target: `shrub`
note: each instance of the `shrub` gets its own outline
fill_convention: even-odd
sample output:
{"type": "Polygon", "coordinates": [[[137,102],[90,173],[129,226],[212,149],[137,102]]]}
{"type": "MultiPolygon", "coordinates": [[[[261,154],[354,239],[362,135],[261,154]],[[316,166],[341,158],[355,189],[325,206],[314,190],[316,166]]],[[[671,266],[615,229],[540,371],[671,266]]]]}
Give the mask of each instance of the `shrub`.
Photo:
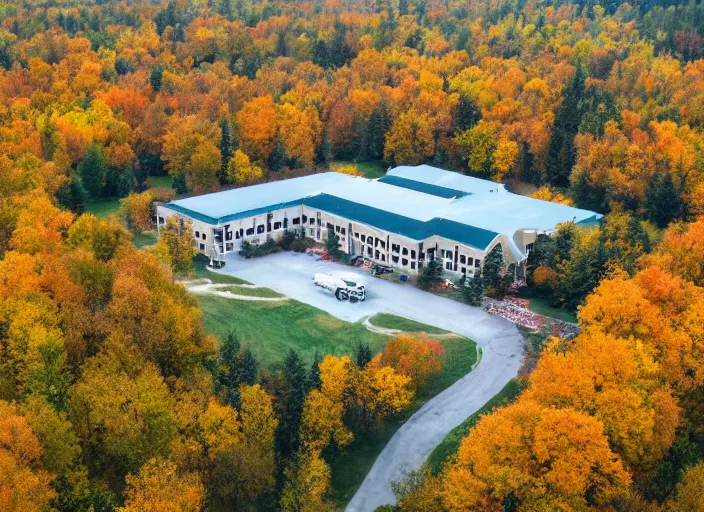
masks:
{"type": "Polygon", "coordinates": [[[414,386],[420,388],[427,384],[431,377],[441,370],[441,357],[444,353],[442,346],[436,341],[423,334],[416,335],[400,334],[388,342],[383,352],[374,357],[374,364],[381,366],[390,366],[398,372],[411,378],[414,386]]]}

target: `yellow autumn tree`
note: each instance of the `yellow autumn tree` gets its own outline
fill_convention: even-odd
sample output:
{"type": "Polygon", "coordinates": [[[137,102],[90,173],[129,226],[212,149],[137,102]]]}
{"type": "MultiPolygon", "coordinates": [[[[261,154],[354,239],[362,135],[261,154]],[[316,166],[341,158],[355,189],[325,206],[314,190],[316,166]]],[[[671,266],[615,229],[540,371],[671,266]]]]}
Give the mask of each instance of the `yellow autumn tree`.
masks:
{"type": "Polygon", "coordinates": [[[236,150],[235,152],[228,162],[228,177],[231,182],[241,185],[250,185],[261,181],[264,174],[262,169],[258,166],[252,163],[247,155],[240,150],[236,150]]]}
{"type": "Polygon", "coordinates": [[[153,458],[141,467],[137,475],[129,474],[126,479],[127,483],[125,505],[117,509],[121,512],[198,512],[202,509],[205,502],[205,490],[197,474],[193,473],[180,473],[175,463],[159,458],[153,458]]]}

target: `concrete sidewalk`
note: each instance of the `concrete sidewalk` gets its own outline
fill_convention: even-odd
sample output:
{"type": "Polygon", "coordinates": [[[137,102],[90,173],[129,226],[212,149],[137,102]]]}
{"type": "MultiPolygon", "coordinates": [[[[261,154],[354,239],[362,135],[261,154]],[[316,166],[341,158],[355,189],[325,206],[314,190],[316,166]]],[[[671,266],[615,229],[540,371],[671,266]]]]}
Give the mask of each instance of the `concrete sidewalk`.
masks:
{"type": "Polygon", "coordinates": [[[296,300],[312,305],[346,321],[354,322],[380,312],[387,312],[461,334],[476,341],[483,351],[483,358],[474,370],[428,402],[409,419],[395,434],[381,453],[359,489],[347,507],[347,512],[371,512],[380,505],[396,503],[389,483],[402,478],[409,471],[420,467],[434,447],[438,445],[451,430],[480,408],[516,376],[522,362],[524,340],[515,325],[499,317],[488,314],[481,309],[428,293],[411,286],[379,279],[351,267],[317,259],[312,255],[284,252],[269,256],[248,260],[230,254],[224,268],[217,271],[239,277],[262,286],[267,286],[296,300]],[[313,284],[313,277],[316,272],[340,272],[357,274],[367,285],[367,299],[362,303],[338,302],[334,296],[313,284]]]}

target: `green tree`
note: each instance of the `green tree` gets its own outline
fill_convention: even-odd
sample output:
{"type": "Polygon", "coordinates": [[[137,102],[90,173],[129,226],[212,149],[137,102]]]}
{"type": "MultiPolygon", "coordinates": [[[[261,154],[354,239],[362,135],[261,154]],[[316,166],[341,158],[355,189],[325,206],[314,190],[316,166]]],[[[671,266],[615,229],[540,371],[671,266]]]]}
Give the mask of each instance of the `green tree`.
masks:
{"type": "Polygon", "coordinates": [[[431,259],[423,269],[418,280],[418,286],[422,289],[427,290],[441,281],[442,270],[442,262],[438,259],[431,259]]]}
{"type": "Polygon", "coordinates": [[[280,170],[285,166],[286,160],[286,152],[283,144],[280,138],[277,133],[276,141],[272,151],[269,156],[267,160],[267,167],[272,171],[276,172],[280,170]]]}
{"type": "Polygon", "coordinates": [[[107,167],[101,148],[96,144],[92,144],[83,159],[78,165],[77,170],[81,178],[82,183],[89,195],[94,198],[100,196],[106,183],[107,167]]]}
{"type": "Polygon", "coordinates": [[[228,184],[228,166],[230,159],[232,156],[232,145],[229,121],[224,117],[220,123],[221,133],[220,149],[221,155],[221,166],[218,175],[218,180],[221,186],[228,184]]]}
{"type": "Polygon", "coordinates": [[[468,304],[472,306],[481,306],[482,302],[482,298],[485,290],[484,283],[480,269],[476,269],[474,276],[462,289],[463,300],[468,304]]]}
{"type": "Polygon", "coordinates": [[[300,427],[304,404],[308,388],[308,379],[305,367],[299,356],[294,350],[290,350],[286,356],[283,369],[283,374],[285,383],[279,401],[284,405],[285,409],[278,427],[276,439],[279,451],[285,459],[289,459],[297,453],[300,445],[300,427]]]}
{"type": "Polygon", "coordinates": [[[320,371],[319,365],[321,361],[321,358],[318,352],[316,351],[313,362],[311,368],[309,378],[309,390],[320,389],[321,384],[320,371]]]}
{"type": "Polygon", "coordinates": [[[362,369],[372,360],[372,354],[371,349],[368,343],[360,343],[357,348],[356,359],[357,366],[362,369]]]}
{"type": "Polygon", "coordinates": [[[482,281],[485,288],[499,288],[501,285],[504,264],[503,259],[502,248],[500,244],[496,244],[485,258],[481,274],[482,274],[482,281]]]}
{"type": "Polygon", "coordinates": [[[680,192],[675,184],[671,173],[667,170],[663,170],[654,177],[647,192],[646,199],[647,218],[661,228],[665,228],[672,221],[682,218],[684,214],[685,206],[680,192]]]}
{"type": "Polygon", "coordinates": [[[546,176],[549,183],[555,186],[564,187],[569,185],[569,178],[576,159],[576,152],[574,142],[582,117],[582,108],[581,104],[584,94],[584,83],[585,77],[580,65],[578,65],[575,74],[564,91],[562,103],[556,112],[551,139],[548,150],[548,156],[546,164],[546,176]]]}
{"type": "Polygon", "coordinates": [[[340,259],[344,253],[339,249],[340,238],[335,232],[333,228],[328,228],[328,234],[327,239],[325,243],[326,248],[329,256],[335,259],[340,259]]]}
{"type": "Polygon", "coordinates": [[[149,81],[152,88],[155,92],[159,92],[161,88],[162,84],[162,80],[164,69],[161,64],[157,64],[151,68],[150,76],[149,81]]]}

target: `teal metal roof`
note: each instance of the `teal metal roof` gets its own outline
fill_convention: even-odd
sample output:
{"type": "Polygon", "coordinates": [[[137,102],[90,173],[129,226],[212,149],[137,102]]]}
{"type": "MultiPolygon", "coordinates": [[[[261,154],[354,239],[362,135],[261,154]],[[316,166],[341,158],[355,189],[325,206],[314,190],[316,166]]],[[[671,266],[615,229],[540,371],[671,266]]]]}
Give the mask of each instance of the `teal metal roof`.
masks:
{"type": "Polygon", "coordinates": [[[304,205],[359,222],[412,239],[422,241],[434,235],[438,235],[463,244],[483,250],[495,239],[499,233],[436,217],[428,221],[421,221],[389,212],[337,197],[333,195],[323,193],[303,199],[304,205]]]}
{"type": "Polygon", "coordinates": [[[194,210],[182,206],[173,202],[168,203],[163,206],[205,223],[217,225],[240,219],[268,213],[272,211],[289,207],[301,205],[304,201],[301,199],[280,203],[258,208],[243,211],[217,218],[209,216],[194,210]]]}
{"type": "Polygon", "coordinates": [[[404,188],[448,199],[463,197],[472,194],[468,192],[450,188],[422,182],[415,180],[387,174],[376,181],[404,188]]]}

